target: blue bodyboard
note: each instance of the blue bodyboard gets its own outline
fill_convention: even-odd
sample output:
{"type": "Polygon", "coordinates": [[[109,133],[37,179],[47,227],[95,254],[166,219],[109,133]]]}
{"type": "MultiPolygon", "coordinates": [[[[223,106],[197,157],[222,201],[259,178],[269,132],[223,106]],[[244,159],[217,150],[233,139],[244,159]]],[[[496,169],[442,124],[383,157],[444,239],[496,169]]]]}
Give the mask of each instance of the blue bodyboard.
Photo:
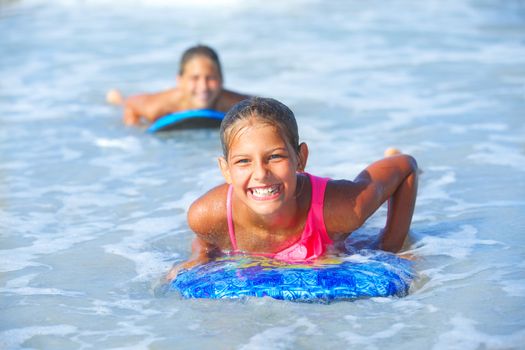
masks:
{"type": "Polygon", "coordinates": [[[369,251],[365,254],[356,254],[341,258],[320,259],[313,263],[291,263],[263,257],[245,256],[227,256],[180,272],[175,280],[171,282],[169,289],[178,292],[185,298],[234,299],[249,297],[269,297],[281,300],[328,303],[339,300],[352,300],[371,297],[406,296],[415,275],[412,262],[398,257],[394,254],[378,251],[369,251]]]}
{"type": "Polygon", "coordinates": [[[190,110],[168,114],[158,119],[150,125],[147,131],[153,133],[161,131],[165,131],[177,128],[213,127],[218,127],[225,115],[225,113],[219,111],[207,109],[197,109],[193,110],[190,110]]]}

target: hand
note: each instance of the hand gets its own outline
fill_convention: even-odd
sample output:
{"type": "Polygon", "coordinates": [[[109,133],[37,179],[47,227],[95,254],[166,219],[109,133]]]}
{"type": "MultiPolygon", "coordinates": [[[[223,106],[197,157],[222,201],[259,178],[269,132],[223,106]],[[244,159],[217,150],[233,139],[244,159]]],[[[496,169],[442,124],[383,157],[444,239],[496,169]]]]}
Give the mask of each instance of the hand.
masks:
{"type": "Polygon", "coordinates": [[[122,95],[118,90],[114,89],[111,89],[107,92],[106,97],[106,101],[111,104],[116,105],[122,105],[124,101],[124,99],[122,95]]]}

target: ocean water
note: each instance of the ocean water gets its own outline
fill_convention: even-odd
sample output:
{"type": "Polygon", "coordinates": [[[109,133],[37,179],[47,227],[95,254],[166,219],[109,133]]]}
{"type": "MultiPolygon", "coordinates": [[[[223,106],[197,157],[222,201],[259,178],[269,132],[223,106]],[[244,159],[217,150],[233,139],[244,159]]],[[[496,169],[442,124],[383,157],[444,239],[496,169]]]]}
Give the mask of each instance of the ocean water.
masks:
{"type": "MultiPolygon", "coordinates": [[[[16,1],[0,0],[0,349],[525,349],[525,3],[517,0],[341,1],[300,0],[134,1],[16,1]],[[324,305],[282,302],[268,299],[238,301],[182,300],[173,295],[156,296],[152,290],[171,265],[188,257],[192,235],[185,222],[186,207],[199,195],[222,180],[216,164],[220,149],[216,129],[174,131],[156,135],[122,125],[118,108],[105,104],[105,91],[116,86],[126,94],[163,89],[174,85],[180,52],[197,43],[206,43],[219,50],[228,88],[256,95],[276,97],[295,110],[302,139],[308,143],[311,153],[307,169],[314,174],[336,178],[353,178],[367,164],[381,157],[386,147],[395,146],[414,156],[423,170],[408,250],[415,256],[419,278],[407,297],[370,299],[324,305]]],[[[385,221],[383,208],[356,235],[373,235],[385,221]]]]}

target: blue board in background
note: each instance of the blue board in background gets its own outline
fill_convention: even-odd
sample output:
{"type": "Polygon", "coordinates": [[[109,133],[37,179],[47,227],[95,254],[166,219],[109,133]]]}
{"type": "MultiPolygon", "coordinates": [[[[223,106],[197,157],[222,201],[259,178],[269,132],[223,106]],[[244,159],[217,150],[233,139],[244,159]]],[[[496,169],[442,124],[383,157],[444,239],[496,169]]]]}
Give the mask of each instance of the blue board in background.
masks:
{"type": "Polygon", "coordinates": [[[243,256],[232,256],[221,258],[188,270],[182,270],[169,287],[171,291],[176,291],[186,298],[234,299],[248,297],[270,297],[274,299],[307,302],[320,302],[325,303],[341,300],[353,300],[362,298],[395,296],[402,297],[407,295],[415,274],[412,262],[398,257],[394,254],[378,251],[368,251],[364,253],[356,254],[343,258],[323,259],[311,264],[303,263],[289,263],[263,257],[243,256]]]}
{"type": "Polygon", "coordinates": [[[153,123],[151,125],[147,130],[148,132],[152,133],[169,130],[174,128],[195,127],[218,127],[225,115],[225,113],[219,111],[207,109],[198,109],[194,110],[190,110],[179,112],[169,114],[160,118],[153,123]]]}

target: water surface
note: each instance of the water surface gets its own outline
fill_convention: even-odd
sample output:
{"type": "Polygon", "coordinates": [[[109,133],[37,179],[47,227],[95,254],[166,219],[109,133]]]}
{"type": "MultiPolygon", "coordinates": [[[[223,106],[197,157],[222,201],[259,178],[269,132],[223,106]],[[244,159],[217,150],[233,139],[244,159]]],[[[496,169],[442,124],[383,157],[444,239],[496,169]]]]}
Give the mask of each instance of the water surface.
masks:
{"type": "MultiPolygon", "coordinates": [[[[521,1],[286,1],[194,1],[186,3],[163,1],[27,1],[0,1],[0,341],[1,349],[386,349],[520,349],[525,342],[525,199],[525,7],[521,1]],[[302,139],[310,145],[309,172],[322,176],[351,179],[367,164],[381,157],[384,149],[393,145],[415,156],[423,170],[409,251],[418,257],[416,267],[421,277],[407,298],[381,298],[323,305],[288,303],[263,298],[244,301],[180,300],[175,296],[155,297],[152,287],[171,265],[188,257],[192,235],[185,222],[186,208],[196,197],[222,180],[215,162],[220,150],[216,129],[191,130],[155,135],[121,125],[120,111],[104,103],[106,90],[117,86],[126,94],[173,87],[180,52],[199,41],[219,50],[228,87],[245,93],[275,97],[296,111],[302,139]]],[[[385,210],[380,210],[359,233],[372,235],[384,222],[385,210]]]]}

